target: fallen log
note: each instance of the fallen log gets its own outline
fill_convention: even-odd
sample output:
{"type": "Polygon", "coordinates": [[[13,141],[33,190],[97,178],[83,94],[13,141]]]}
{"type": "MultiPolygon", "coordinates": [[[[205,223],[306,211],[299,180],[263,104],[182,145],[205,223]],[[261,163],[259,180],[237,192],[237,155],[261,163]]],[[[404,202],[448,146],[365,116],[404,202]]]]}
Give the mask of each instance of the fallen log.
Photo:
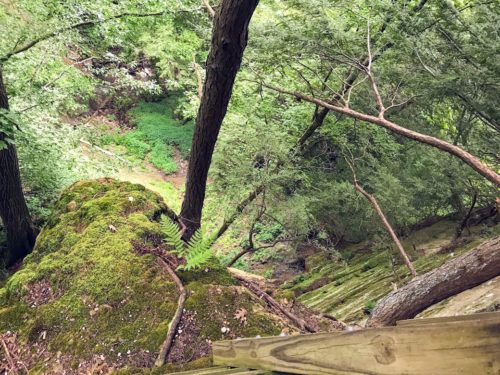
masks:
{"type": "Polygon", "coordinates": [[[411,319],[428,307],[456,294],[474,287],[500,275],[500,235],[481,244],[474,249],[460,256],[445,263],[441,266],[427,273],[414,278],[411,282],[390,294],[377,303],[366,325],[368,327],[395,325],[397,320],[411,319]]]}

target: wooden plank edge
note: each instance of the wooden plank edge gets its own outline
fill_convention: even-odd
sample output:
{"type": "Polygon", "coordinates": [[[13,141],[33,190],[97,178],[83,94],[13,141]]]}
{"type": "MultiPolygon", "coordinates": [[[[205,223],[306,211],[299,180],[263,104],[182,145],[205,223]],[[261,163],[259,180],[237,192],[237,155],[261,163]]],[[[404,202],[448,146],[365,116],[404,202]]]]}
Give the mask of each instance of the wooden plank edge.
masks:
{"type": "Polygon", "coordinates": [[[464,315],[442,317],[424,318],[420,318],[404,320],[397,321],[397,326],[413,326],[430,324],[441,323],[456,323],[472,321],[478,320],[482,321],[489,320],[500,320],[500,310],[495,312],[487,312],[464,315]]]}

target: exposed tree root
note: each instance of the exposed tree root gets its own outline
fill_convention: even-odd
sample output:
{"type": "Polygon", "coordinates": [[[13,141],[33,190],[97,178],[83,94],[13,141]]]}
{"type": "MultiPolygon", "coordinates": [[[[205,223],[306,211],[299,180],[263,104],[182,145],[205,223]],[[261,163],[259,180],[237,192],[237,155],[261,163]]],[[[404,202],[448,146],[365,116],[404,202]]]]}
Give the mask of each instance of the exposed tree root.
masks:
{"type": "Polygon", "coordinates": [[[187,292],[182,282],[175,272],[165,260],[161,257],[159,257],[159,261],[163,269],[169,274],[176,284],[177,288],[179,292],[179,296],[177,308],[167,334],[167,336],[161,347],[160,352],[156,361],[155,362],[155,366],[159,367],[164,365],[166,361],[168,355],[172,346],[177,328],[181,320],[185,302],[187,297],[187,292]]]}
{"type": "Polygon", "coordinates": [[[243,287],[244,286],[255,295],[260,298],[264,300],[271,309],[276,313],[280,315],[284,315],[295,326],[301,330],[313,333],[318,332],[314,328],[310,326],[307,322],[293,314],[260,288],[257,283],[248,278],[245,277],[239,273],[232,272],[230,268],[228,272],[231,272],[232,276],[242,283],[243,287]]]}

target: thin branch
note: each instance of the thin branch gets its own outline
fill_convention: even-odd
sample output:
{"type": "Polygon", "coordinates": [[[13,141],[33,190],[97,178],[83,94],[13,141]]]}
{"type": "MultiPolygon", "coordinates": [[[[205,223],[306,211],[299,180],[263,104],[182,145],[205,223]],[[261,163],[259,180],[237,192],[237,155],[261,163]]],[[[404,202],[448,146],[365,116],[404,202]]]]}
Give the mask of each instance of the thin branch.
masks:
{"type": "Polygon", "coordinates": [[[59,29],[45,34],[39,37],[34,39],[20,47],[14,49],[10,52],[0,57],[0,65],[8,60],[13,56],[19,54],[28,50],[36,45],[41,42],[51,38],[59,35],[67,31],[84,28],[87,27],[117,19],[127,17],[142,17],[159,16],[163,15],[167,13],[165,10],[160,12],[148,13],[137,13],[127,12],[112,16],[108,18],[99,20],[100,19],[89,21],[84,21],[59,29]]]}
{"type": "Polygon", "coordinates": [[[243,276],[238,272],[233,272],[229,269],[233,277],[238,280],[249,290],[259,298],[263,299],[269,306],[274,311],[282,314],[292,322],[294,326],[298,327],[302,331],[306,331],[310,333],[314,333],[317,331],[305,321],[291,312],[280,304],[273,298],[268,294],[259,288],[257,284],[251,280],[243,276]]]}
{"type": "Polygon", "coordinates": [[[13,360],[6,344],[2,337],[0,339],[1,343],[6,356],[8,362],[10,367],[10,371],[13,375],[17,375],[17,367],[14,362],[14,360],[13,360]]]}
{"type": "Polygon", "coordinates": [[[204,5],[208,12],[210,16],[210,17],[214,18],[215,16],[215,11],[211,6],[208,0],[202,0],[203,5],[204,5]]]}
{"type": "Polygon", "coordinates": [[[155,366],[160,367],[164,365],[173,343],[178,326],[181,320],[185,302],[187,298],[187,292],[182,283],[182,282],[175,272],[164,259],[160,258],[159,257],[159,261],[162,267],[170,276],[174,281],[177,287],[179,294],[178,302],[176,311],[173,318],[168,330],[167,336],[161,347],[160,352],[155,362],[155,366]]]}
{"type": "Polygon", "coordinates": [[[405,263],[414,278],[418,275],[410,259],[396,234],[378,203],[377,199],[372,195],[365,191],[359,183],[356,174],[354,165],[354,161],[352,159],[352,153],[350,162],[345,156],[345,160],[349,166],[352,172],[353,178],[353,183],[355,190],[362,194],[369,202],[372,206],[392,239],[405,263]]]}

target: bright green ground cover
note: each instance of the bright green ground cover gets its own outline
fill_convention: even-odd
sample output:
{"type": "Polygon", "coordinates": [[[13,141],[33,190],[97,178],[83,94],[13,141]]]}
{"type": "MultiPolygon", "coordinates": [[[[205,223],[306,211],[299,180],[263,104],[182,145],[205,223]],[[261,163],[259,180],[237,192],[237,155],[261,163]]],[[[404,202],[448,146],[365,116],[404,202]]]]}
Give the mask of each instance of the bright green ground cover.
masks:
{"type": "Polygon", "coordinates": [[[178,101],[178,96],[172,95],[158,102],[141,102],[127,113],[136,127],[132,130],[124,133],[116,132],[102,137],[102,143],[106,145],[116,144],[126,147],[126,155],[133,159],[146,160],[162,171],[168,174],[176,172],[178,167],[174,157],[176,148],[178,149],[182,158],[186,159],[189,155],[194,127],[193,121],[183,122],[177,119],[174,112],[178,101]]]}

